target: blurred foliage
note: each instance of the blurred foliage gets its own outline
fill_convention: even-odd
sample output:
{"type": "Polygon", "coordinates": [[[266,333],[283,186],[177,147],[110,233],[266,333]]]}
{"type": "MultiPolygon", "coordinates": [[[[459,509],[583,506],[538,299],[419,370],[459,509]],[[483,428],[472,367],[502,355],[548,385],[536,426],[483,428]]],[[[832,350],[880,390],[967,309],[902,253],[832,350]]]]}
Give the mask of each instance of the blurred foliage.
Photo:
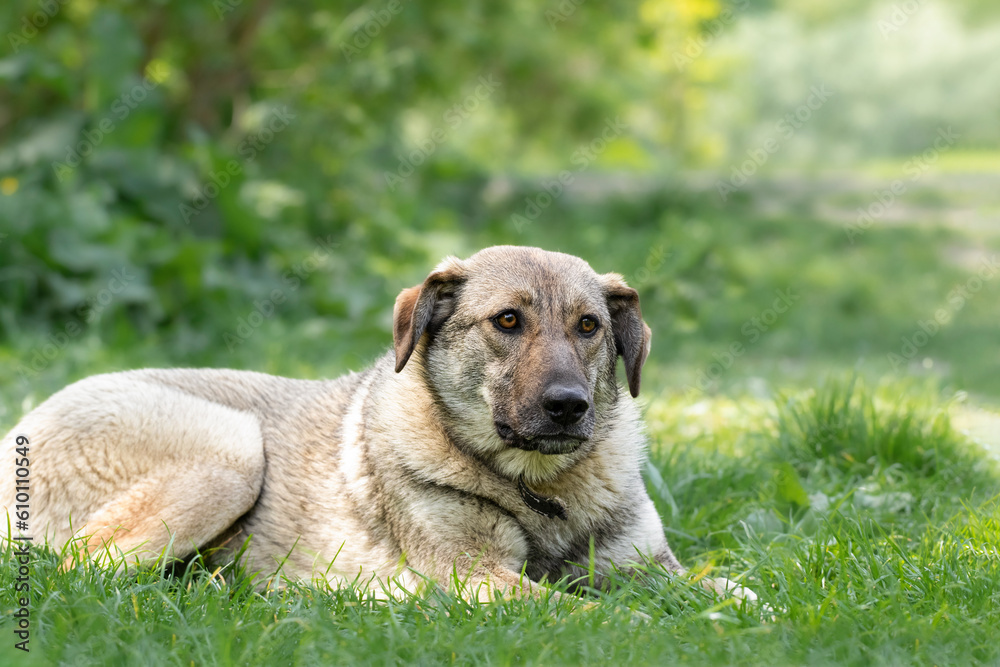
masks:
{"type": "Polygon", "coordinates": [[[599,10],[586,6],[540,11],[531,3],[283,3],[200,0],[153,4],[126,2],[14,2],[1,27],[13,50],[0,63],[3,107],[0,220],[18,241],[0,245],[4,277],[0,284],[0,326],[5,333],[71,315],[106,288],[111,268],[131,266],[138,275],[116,302],[138,327],[203,326],[218,310],[264,293],[316,249],[316,239],[336,238],[337,260],[307,280],[295,305],[322,314],[360,314],[370,310],[369,294],[332,293],[330,272],[389,274],[399,263],[439,256],[433,232],[456,229],[466,190],[475,195],[490,165],[517,163],[516,154],[546,153],[598,132],[635,83],[616,76],[641,49],[634,44],[638,18],[608,25],[608,12],[634,15],[635,8],[619,2],[599,10]],[[386,179],[403,161],[421,167],[395,188],[386,179]],[[447,191],[448,207],[427,206],[429,188],[447,191]],[[292,117],[280,133],[268,133],[276,113],[292,117]],[[435,129],[443,130],[443,140],[426,144],[435,129]]]}
{"type": "Polygon", "coordinates": [[[833,3],[790,3],[804,6],[801,12],[747,15],[715,44],[715,58],[699,61],[712,84],[706,92],[705,113],[693,129],[714,151],[714,155],[745,158],[745,151],[774,136],[782,145],[776,159],[787,166],[848,167],[874,155],[914,155],[930,147],[941,129],[950,127],[959,134],[957,148],[995,151],[1000,145],[1000,88],[987,84],[1000,76],[1000,5],[993,4],[994,18],[987,22],[964,19],[962,9],[971,18],[974,3],[881,3],[855,2],[846,4],[828,20],[813,20],[805,6],[834,7],[833,3]],[[829,91],[829,100],[799,117],[804,123],[793,123],[794,141],[776,128],[777,122],[803,108],[815,86],[829,91]]]}
{"type": "MultiPolygon", "coordinates": [[[[816,83],[828,80],[838,93],[767,167],[869,156],[891,161],[923,149],[933,128],[953,123],[963,128],[956,152],[998,148],[998,88],[976,84],[999,64],[992,3],[966,0],[947,6],[925,3],[890,40],[880,36],[878,22],[893,6],[861,0],[823,7],[799,0],[689,0],[431,3],[390,0],[361,3],[247,0],[109,1],[12,0],[0,21],[0,274],[0,366],[20,369],[46,344],[94,359],[117,349],[112,365],[126,363],[126,348],[149,344],[139,363],[193,363],[254,366],[280,352],[235,333],[264,327],[273,340],[316,343],[301,349],[302,363],[356,364],[387,343],[393,297],[448,253],[466,254],[491,243],[535,244],[582,254],[602,270],[620,270],[639,286],[659,340],[688,351],[691,365],[711,363],[713,346],[741,339],[741,324],[771,301],[774,289],[814,288],[810,305],[792,314],[753,354],[854,356],[890,348],[962,272],[944,266],[930,285],[918,277],[923,267],[940,261],[933,248],[956,239],[926,231],[872,231],[864,247],[848,248],[840,229],[818,229],[792,216],[769,220],[741,207],[742,195],[724,208],[680,184],[696,168],[727,174],[816,83]],[[533,205],[563,169],[574,181],[523,228],[511,222],[533,205]],[[916,287],[904,295],[879,291],[888,275],[912,275],[916,287]],[[843,326],[831,329],[823,314],[842,316],[843,326]],[[869,269],[890,254],[899,261],[869,269]]],[[[985,298],[976,304],[965,342],[984,339],[979,313],[989,311],[985,298]]]]}

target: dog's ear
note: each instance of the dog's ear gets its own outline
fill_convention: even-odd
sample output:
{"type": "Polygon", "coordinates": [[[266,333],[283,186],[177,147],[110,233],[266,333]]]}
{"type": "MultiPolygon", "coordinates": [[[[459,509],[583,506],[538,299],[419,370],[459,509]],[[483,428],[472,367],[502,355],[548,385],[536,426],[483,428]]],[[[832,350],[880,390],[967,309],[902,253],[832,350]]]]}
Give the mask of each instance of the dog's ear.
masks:
{"type": "Polygon", "coordinates": [[[455,257],[448,257],[424,280],[423,284],[402,290],[396,299],[393,316],[393,332],[396,363],[395,372],[400,372],[405,366],[421,337],[429,329],[436,329],[454,311],[456,291],[466,277],[463,263],[455,257]]]}
{"type": "Polygon", "coordinates": [[[641,369],[650,351],[651,331],[642,319],[638,292],[627,285],[619,274],[606,274],[602,277],[609,311],[611,318],[611,325],[617,352],[623,359],[630,392],[633,397],[639,396],[641,369]]]}

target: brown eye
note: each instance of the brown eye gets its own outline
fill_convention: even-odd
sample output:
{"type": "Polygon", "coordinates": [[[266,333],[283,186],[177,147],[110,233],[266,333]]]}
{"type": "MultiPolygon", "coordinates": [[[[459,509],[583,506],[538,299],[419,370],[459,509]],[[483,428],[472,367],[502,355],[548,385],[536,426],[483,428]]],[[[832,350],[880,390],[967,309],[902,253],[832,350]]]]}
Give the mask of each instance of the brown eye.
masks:
{"type": "Polygon", "coordinates": [[[505,311],[494,318],[494,322],[501,328],[507,330],[511,330],[517,327],[519,323],[517,313],[513,311],[505,311]]]}
{"type": "Polygon", "coordinates": [[[590,316],[584,316],[580,322],[580,328],[583,333],[588,334],[593,333],[597,329],[598,323],[596,319],[590,316]]]}

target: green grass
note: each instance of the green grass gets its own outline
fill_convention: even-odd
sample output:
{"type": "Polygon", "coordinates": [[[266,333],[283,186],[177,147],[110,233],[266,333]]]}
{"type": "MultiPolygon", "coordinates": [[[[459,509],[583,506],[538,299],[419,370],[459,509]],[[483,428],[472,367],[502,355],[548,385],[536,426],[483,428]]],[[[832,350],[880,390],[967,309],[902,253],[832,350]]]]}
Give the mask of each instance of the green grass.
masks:
{"type": "MultiPolygon", "coordinates": [[[[836,382],[770,403],[678,397],[653,401],[647,409],[653,440],[650,486],[677,554],[696,574],[708,570],[743,580],[775,611],[740,606],[652,570],[606,594],[599,608],[575,612],[565,604],[512,601],[477,606],[438,592],[399,602],[376,602],[355,589],[331,590],[296,585],[281,592],[261,595],[246,576],[228,568],[216,575],[193,561],[186,566],[113,577],[85,565],[67,573],[57,572],[58,554],[37,551],[32,574],[32,651],[29,657],[12,650],[10,599],[5,596],[0,663],[93,665],[495,664],[994,664],[1000,660],[1000,477],[994,465],[950,427],[947,407],[929,392],[897,384],[869,387],[856,380],[836,382]],[[639,623],[615,607],[642,610],[651,620],[639,623]]],[[[14,573],[9,559],[0,573],[0,589],[11,591],[14,573]]]]}

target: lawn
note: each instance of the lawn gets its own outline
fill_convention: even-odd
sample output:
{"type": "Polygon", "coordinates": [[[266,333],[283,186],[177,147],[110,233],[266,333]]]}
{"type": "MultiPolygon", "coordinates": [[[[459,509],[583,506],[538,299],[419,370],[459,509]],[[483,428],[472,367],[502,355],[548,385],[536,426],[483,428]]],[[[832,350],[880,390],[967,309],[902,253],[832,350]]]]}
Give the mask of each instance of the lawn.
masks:
{"type": "MultiPolygon", "coordinates": [[[[86,566],[61,574],[57,554],[37,552],[30,580],[34,591],[31,656],[16,654],[9,640],[1,648],[4,664],[282,665],[287,664],[673,664],[990,664],[1000,660],[1000,510],[997,469],[952,429],[945,411],[920,397],[901,399],[898,385],[871,389],[848,380],[748,408],[721,401],[709,405],[681,400],[650,405],[655,445],[648,479],[677,553],[697,574],[722,572],[752,587],[772,610],[715,599],[697,588],[653,570],[604,594],[598,607],[579,611],[563,604],[511,601],[472,606],[442,593],[394,603],[372,601],[361,591],[296,587],[269,594],[257,593],[240,573],[207,571],[198,562],[116,578],[86,566]],[[626,609],[643,611],[650,619],[636,621],[626,609]]],[[[0,585],[11,591],[15,570],[6,567],[0,585]]],[[[4,634],[10,638],[10,613],[5,613],[4,634]]]]}
{"type": "MultiPolygon", "coordinates": [[[[1000,403],[996,319],[1000,280],[986,280],[958,306],[948,297],[974,275],[998,239],[994,232],[878,224],[852,244],[841,224],[801,215],[765,215],[750,204],[725,211],[663,194],[550,210],[531,232],[520,235],[506,222],[510,211],[493,211],[461,233],[445,228],[436,240],[437,253],[464,253],[496,242],[526,242],[580,254],[600,270],[617,270],[638,287],[655,338],[641,397],[650,433],[648,483],[674,549],[695,577],[722,574],[753,588],[767,606],[741,606],[653,570],[612,590],[592,593],[601,604],[583,611],[564,604],[512,601],[472,606],[442,593],[391,603],[370,600],[364,591],[297,586],[263,595],[234,567],[209,572],[197,561],[116,578],[85,566],[59,573],[58,555],[37,549],[32,567],[31,653],[13,649],[13,599],[3,596],[1,664],[142,665],[427,664],[996,664],[1000,659],[1000,476],[997,464],[995,407],[1000,403]],[[949,320],[896,367],[890,355],[907,356],[905,345],[939,309],[949,309],[949,320]],[[614,225],[589,225],[595,218],[619,221],[614,225]],[[984,425],[970,437],[967,425],[976,421],[984,425]]],[[[369,309],[336,317],[301,316],[297,309],[265,321],[231,350],[223,338],[247,312],[247,304],[223,304],[197,345],[186,331],[116,332],[99,322],[59,350],[42,371],[25,382],[17,371],[50,332],[24,332],[5,341],[1,347],[0,428],[9,429],[21,414],[67,382],[92,373],[146,365],[202,365],[246,368],[301,377],[324,377],[361,367],[389,343],[388,320],[395,291],[417,282],[437,259],[429,253],[353,279],[365,283],[369,309]]],[[[0,587],[12,592],[17,567],[8,553],[0,587]]],[[[334,292],[352,289],[348,282],[330,286],[334,292]]]]}

